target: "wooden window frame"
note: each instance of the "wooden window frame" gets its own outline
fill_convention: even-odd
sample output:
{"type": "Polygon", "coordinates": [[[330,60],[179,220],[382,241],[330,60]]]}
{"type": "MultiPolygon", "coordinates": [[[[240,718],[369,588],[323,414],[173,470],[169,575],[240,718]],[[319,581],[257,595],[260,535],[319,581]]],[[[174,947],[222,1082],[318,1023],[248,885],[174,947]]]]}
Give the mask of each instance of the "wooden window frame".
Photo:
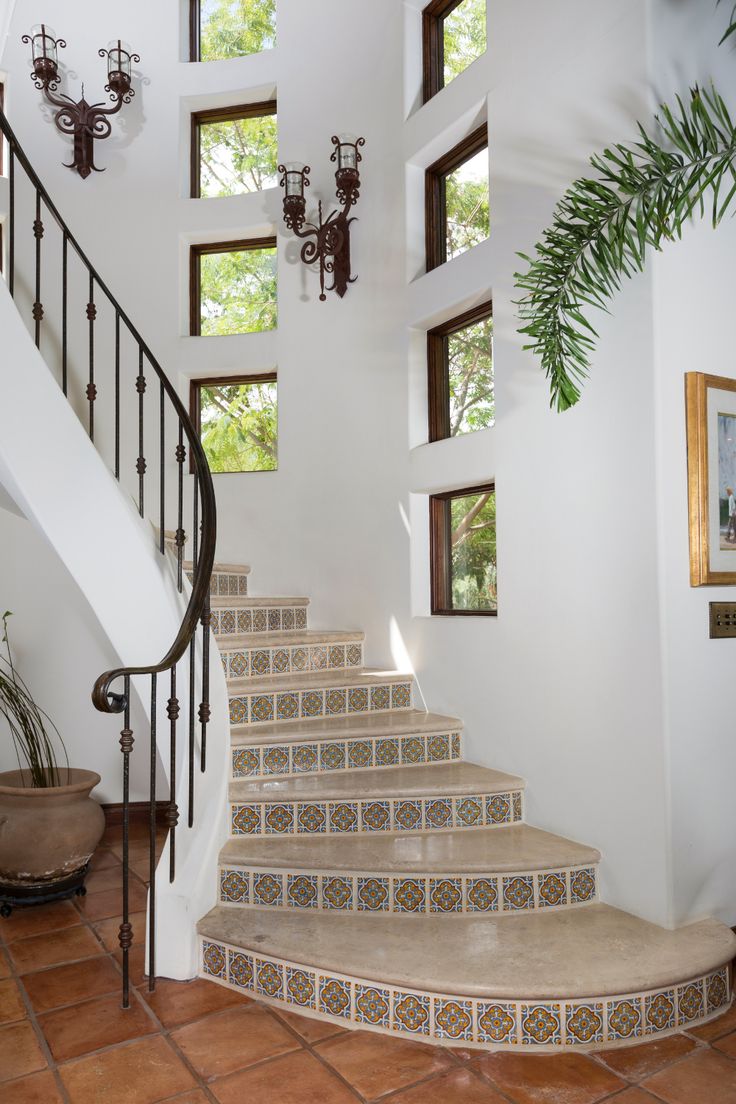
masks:
{"type": "MultiPolygon", "coordinates": [[[[278,385],[278,375],[276,371],[266,373],[219,377],[204,377],[190,378],[189,397],[189,412],[197,437],[201,442],[201,387],[243,385],[274,382],[278,385]]],[[[278,469],[257,469],[249,472],[212,472],[213,475],[248,474],[259,474],[273,471],[278,469]]],[[[190,451],[190,474],[194,474],[194,468],[190,451]]]]}
{"type": "Polygon", "coordinates": [[[450,151],[427,168],[425,175],[425,214],[426,268],[428,272],[447,262],[446,177],[482,150],[487,149],[489,144],[487,123],[484,123],[454,147],[450,151]]]}
{"type": "Polygon", "coordinates": [[[433,616],[455,616],[496,617],[498,610],[461,610],[452,608],[450,529],[450,511],[449,504],[452,499],[478,494],[495,493],[495,481],[486,484],[439,493],[430,496],[430,564],[431,612],[433,616]]]}
{"type": "Polygon", "coordinates": [[[209,243],[195,244],[190,246],[189,296],[190,302],[190,336],[201,336],[201,271],[200,260],[203,255],[208,254],[251,251],[277,248],[277,236],[265,236],[258,238],[209,243]]]}
{"type": "Polygon", "coordinates": [[[201,126],[215,123],[277,115],[277,99],[249,104],[241,104],[223,108],[198,111],[191,114],[190,135],[190,192],[192,198],[201,198],[201,126]]]}
{"type": "Polygon", "coordinates": [[[427,102],[445,87],[444,74],[444,21],[464,0],[432,0],[422,11],[423,63],[423,103],[427,102]]]}
{"type": "Polygon", "coordinates": [[[427,332],[428,394],[428,439],[430,443],[450,438],[449,350],[449,337],[477,323],[493,317],[493,303],[490,299],[439,326],[427,332]]]}
{"type": "Polygon", "coordinates": [[[190,62],[199,62],[201,58],[200,50],[201,32],[200,5],[200,0],[189,0],[189,58],[190,62]]]}

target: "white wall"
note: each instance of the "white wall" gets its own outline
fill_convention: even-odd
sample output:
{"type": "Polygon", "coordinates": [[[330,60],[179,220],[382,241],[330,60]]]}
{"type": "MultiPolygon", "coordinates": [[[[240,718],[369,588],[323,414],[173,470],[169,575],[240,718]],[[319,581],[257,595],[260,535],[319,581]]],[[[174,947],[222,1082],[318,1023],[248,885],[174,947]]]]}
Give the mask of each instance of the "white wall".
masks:
{"type": "MultiPolygon", "coordinates": [[[[70,42],[63,60],[93,88],[103,80],[95,49],[120,32],[142,57],[136,99],[114,123],[113,138],[98,145],[98,162],[107,171],[84,182],[62,167],[69,146],[44,116],[19,37],[37,17],[30,0],[19,0],[2,64],[9,72],[8,111],[16,131],[74,229],[183,393],[190,375],[279,369],[281,465],[276,473],[217,476],[220,559],[251,562],[256,592],[311,594],[313,625],[367,629],[369,663],[403,663],[408,652],[428,707],[464,716],[472,758],[526,775],[530,820],[602,848],[605,899],[665,924],[710,910],[734,920],[736,893],[692,891],[696,879],[715,887],[732,855],[712,849],[717,826],[700,794],[696,812],[680,793],[693,765],[684,753],[693,722],[674,728],[675,688],[684,686],[689,655],[661,657],[677,602],[705,635],[705,596],[690,593],[679,566],[688,556],[683,518],[681,367],[673,386],[674,463],[663,454],[662,334],[685,309],[662,315],[660,268],[628,284],[600,324],[601,344],[581,405],[563,417],[549,411],[546,382],[516,331],[513,273],[544,227],[563,188],[605,142],[635,137],[635,120],[651,113],[651,43],[671,17],[710,11],[709,0],[664,6],[653,30],[640,2],[496,0],[490,4],[488,53],[427,105],[418,109],[418,0],[279,0],[278,47],[263,55],[202,65],[182,62],[178,3],[114,5],[105,0],[77,14],[60,0],[46,0],[45,16],[70,42]],[[351,129],[367,137],[353,243],[355,286],[320,305],[316,275],[306,272],[280,219],[280,191],[208,201],[186,199],[188,110],[261,98],[277,88],[281,160],[306,159],[313,166],[311,200],[333,200],[330,134],[351,129]],[[426,617],[426,492],[491,479],[498,485],[500,611],[497,621],[426,617]],[[498,425],[472,438],[426,446],[423,346],[425,328],[494,292],[498,425]],[[271,334],[210,339],[186,337],[186,256],[190,242],[242,237],[275,229],[279,235],[279,329],[271,334]],[[422,169],[487,115],[490,133],[492,236],[487,245],[422,276],[422,169]],[[672,891],[671,818],[679,833],[704,835],[687,864],[676,835],[672,891]],[[670,545],[679,563],[667,568],[670,545]]],[[[702,679],[701,703],[727,678],[722,668],[702,679]]],[[[715,744],[711,771],[726,773],[715,744]]],[[[685,53],[675,29],[671,53],[685,53]]]]}

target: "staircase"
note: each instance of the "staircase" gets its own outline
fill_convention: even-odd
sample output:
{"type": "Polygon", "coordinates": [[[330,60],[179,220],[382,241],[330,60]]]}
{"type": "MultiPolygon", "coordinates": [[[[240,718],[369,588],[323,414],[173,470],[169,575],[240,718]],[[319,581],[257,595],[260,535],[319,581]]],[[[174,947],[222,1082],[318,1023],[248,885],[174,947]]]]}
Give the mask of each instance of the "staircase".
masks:
{"type": "Polygon", "coordinates": [[[531,827],[524,822],[524,779],[466,762],[462,754],[462,721],[414,709],[411,675],[364,668],[362,633],[309,631],[307,598],[253,598],[248,595],[248,568],[220,564],[211,584],[213,626],[228,684],[231,733],[228,839],[219,856],[218,905],[198,923],[201,976],[305,1015],[440,1044],[490,1049],[591,1050],[634,1044],[693,1026],[722,1013],[731,1002],[731,967],[736,941],[729,929],[712,919],[672,932],[600,903],[597,887],[598,850],[531,827]]]}

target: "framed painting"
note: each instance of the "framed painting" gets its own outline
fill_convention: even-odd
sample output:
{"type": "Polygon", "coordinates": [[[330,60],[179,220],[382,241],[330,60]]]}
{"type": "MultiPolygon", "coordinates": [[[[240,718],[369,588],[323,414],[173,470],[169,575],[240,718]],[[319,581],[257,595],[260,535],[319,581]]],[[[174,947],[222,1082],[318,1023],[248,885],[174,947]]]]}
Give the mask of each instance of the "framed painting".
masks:
{"type": "Polygon", "coordinates": [[[736,380],[702,373],[687,373],[685,378],[688,470],[690,563],[691,586],[736,585],[736,380]]]}

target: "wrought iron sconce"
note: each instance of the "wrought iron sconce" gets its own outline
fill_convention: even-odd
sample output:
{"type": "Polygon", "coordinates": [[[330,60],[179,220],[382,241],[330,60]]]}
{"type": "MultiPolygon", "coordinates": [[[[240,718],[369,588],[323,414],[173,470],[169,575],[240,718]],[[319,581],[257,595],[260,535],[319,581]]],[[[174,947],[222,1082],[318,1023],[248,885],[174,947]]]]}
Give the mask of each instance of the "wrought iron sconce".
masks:
{"type": "Polygon", "coordinates": [[[60,38],[45,23],[34,27],[29,35],[22,36],[22,41],[31,45],[33,68],[31,77],[36,87],[43,92],[49,103],[56,107],[55,122],[57,129],[74,137],[74,160],[67,167],[77,170],[83,179],[93,171],[103,171],[94,165],[94,140],[108,138],[112,129],[109,117],[119,112],[124,103],[129,103],[135,94],[131,86],[131,64],[140,62],[140,57],[119,39],[111,41],[106,49],[99,49],[98,56],[107,58],[108,83],[104,86],[115,106],[107,107],[102,103],[88,104],[84,98],[84,84],[82,84],[82,98],[76,103],[66,95],[54,95],[60,79],[58,67],[58,49],[66,47],[66,41],[60,38]]]}
{"type": "Polygon", "coordinates": [[[342,299],[349,285],[358,278],[351,276],[350,243],[350,225],[356,219],[347,217],[351,207],[355,206],[359,197],[360,177],[358,166],[362,159],[359,149],[365,145],[365,138],[342,134],[331,138],[334,148],[330,160],[338,163],[335,175],[337,199],[342,205],[342,210],[332,211],[323,222],[321,200],[318,205],[319,213],[319,225],[305,222],[305,189],[310,186],[310,167],[296,163],[279,164],[278,171],[282,174],[279,185],[285,188],[283,203],[284,222],[298,237],[306,239],[301,251],[301,259],[307,266],[319,260],[321,294],[320,301],[326,301],[325,287],[325,274],[332,275],[333,283],[326,290],[335,291],[342,299]]]}

